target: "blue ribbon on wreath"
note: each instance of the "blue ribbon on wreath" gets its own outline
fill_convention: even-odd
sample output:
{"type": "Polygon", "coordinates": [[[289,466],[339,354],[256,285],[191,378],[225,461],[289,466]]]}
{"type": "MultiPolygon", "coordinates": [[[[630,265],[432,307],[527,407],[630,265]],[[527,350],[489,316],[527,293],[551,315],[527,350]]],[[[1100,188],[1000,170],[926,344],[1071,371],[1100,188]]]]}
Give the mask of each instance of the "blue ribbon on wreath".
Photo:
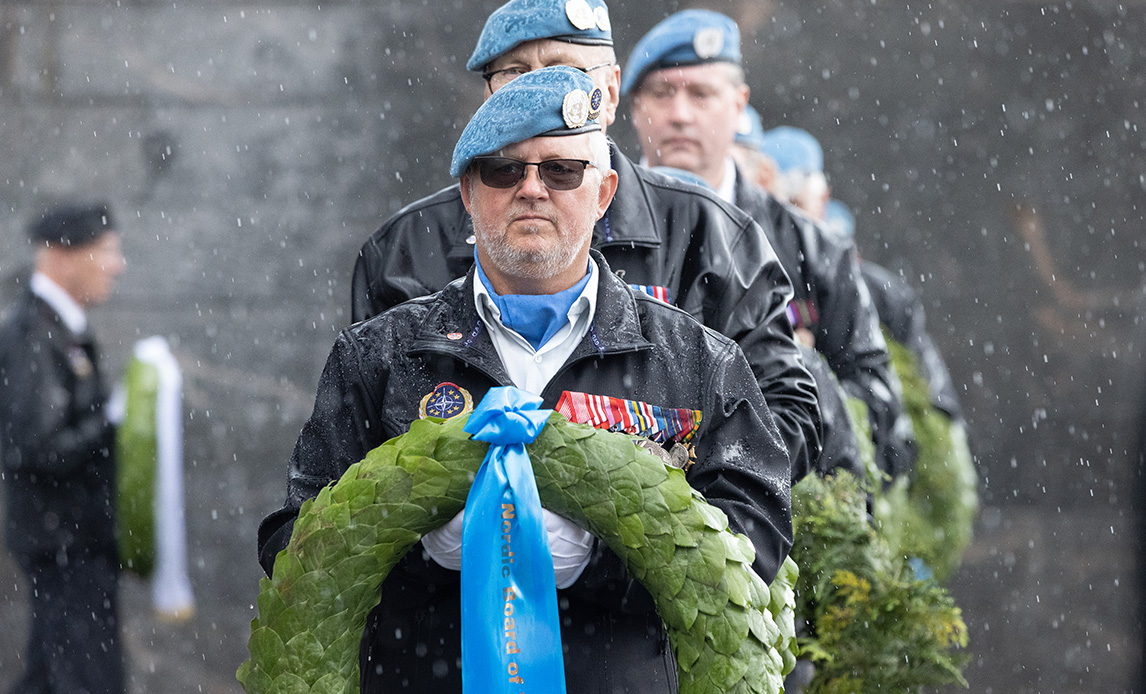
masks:
{"type": "Polygon", "coordinates": [[[532,465],[525,447],[541,432],[552,411],[538,409],[543,400],[515,387],[492,388],[471,414],[463,430],[474,438],[491,444],[468,495],[463,519],[461,583],[462,645],[462,679],[464,693],[519,694],[527,689],[532,694],[565,694],[565,682],[554,570],[532,465]]]}

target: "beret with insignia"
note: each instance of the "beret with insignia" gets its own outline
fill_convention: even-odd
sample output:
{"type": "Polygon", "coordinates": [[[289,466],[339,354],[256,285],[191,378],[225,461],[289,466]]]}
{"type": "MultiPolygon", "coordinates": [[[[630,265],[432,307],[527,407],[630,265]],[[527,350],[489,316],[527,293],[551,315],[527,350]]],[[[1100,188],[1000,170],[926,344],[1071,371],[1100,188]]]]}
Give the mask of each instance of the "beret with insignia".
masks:
{"type": "Polygon", "coordinates": [[[746,105],[744,110],[740,114],[735,135],[735,142],[741,145],[757,151],[762,151],[764,132],[762,120],[758,112],[750,105],[746,105]]]}
{"type": "Polygon", "coordinates": [[[449,172],[455,179],[463,174],[475,157],[492,154],[509,145],[539,136],[564,136],[599,131],[601,127],[591,111],[596,88],[591,78],[576,69],[563,66],[553,66],[529,72],[515,79],[491,95],[479,108],[464,129],[455,147],[449,172]]]}
{"type": "Polygon", "coordinates": [[[802,129],[790,126],[781,126],[762,133],[759,150],[774,160],[780,173],[797,172],[810,173],[823,172],[823,149],[814,136],[802,129]]]}
{"type": "Polygon", "coordinates": [[[32,239],[51,244],[58,244],[66,246],[82,246],[94,241],[105,232],[114,230],[115,226],[108,205],[103,203],[92,204],[63,204],[50,209],[30,225],[28,232],[32,239]]]}
{"type": "Polygon", "coordinates": [[[493,60],[525,42],[541,39],[553,39],[587,45],[613,45],[608,9],[603,0],[512,0],[493,12],[484,26],[474,51],[466,65],[467,70],[480,72],[493,60]]]}
{"type": "Polygon", "coordinates": [[[638,86],[647,73],[661,68],[686,66],[711,62],[727,62],[737,64],[741,63],[740,36],[737,24],[729,17],[711,10],[691,9],[678,12],[661,21],[642,37],[633,50],[623,71],[621,87],[621,94],[627,94],[638,86]]]}

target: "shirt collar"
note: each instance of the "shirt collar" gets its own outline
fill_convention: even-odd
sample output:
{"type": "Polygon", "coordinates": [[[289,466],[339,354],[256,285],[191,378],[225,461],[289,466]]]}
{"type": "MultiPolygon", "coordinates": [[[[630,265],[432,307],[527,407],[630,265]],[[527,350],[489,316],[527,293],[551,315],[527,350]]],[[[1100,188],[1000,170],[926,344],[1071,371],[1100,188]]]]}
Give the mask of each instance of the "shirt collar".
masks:
{"type": "MultiPolygon", "coordinates": [[[[588,263],[588,281],[579,296],[572,304],[567,314],[568,324],[576,324],[579,318],[586,312],[590,323],[595,315],[599,280],[597,264],[591,258],[588,263]]],[[[473,279],[474,302],[479,316],[487,325],[495,325],[527,346],[529,342],[502,323],[500,311],[482,281],[477,277],[475,271],[473,279]]],[[[560,329],[546,344],[562,333],[560,329]]],[[[545,349],[546,345],[542,345],[535,351],[539,352],[545,349]]]]}
{"type": "MultiPolygon", "coordinates": [[[[736,204],[736,182],[737,176],[735,163],[731,156],[725,158],[725,169],[723,179],[719,189],[715,190],[716,194],[724,201],[734,205],[736,204]]],[[[638,163],[642,166],[648,168],[648,158],[643,155],[638,163]]]]}
{"type": "Polygon", "coordinates": [[[723,200],[733,205],[737,204],[736,195],[736,182],[737,176],[735,163],[730,155],[725,161],[725,169],[723,179],[721,185],[716,191],[717,195],[723,200]]]}
{"type": "Polygon", "coordinates": [[[33,294],[45,301],[59,316],[72,333],[79,335],[85,332],[87,328],[86,314],[80,304],[65,290],[45,274],[37,271],[33,273],[30,282],[30,288],[33,294]]]}

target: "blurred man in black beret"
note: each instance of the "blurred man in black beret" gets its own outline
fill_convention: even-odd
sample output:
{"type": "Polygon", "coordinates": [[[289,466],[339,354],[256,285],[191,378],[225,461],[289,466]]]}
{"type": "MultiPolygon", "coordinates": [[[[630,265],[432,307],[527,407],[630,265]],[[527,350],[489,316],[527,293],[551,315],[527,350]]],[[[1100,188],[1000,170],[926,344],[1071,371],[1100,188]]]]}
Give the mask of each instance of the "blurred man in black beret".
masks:
{"type": "Polygon", "coordinates": [[[116,231],[106,204],[60,206],[41,216],[28,231],[38,247],[33,275],[7,321],[0,328],[0,454],[7,493],[7,544],[25,573],[32,602],[30,635],[24,674],[11,691],[25,693],[78,692],[112,694],[124,693],[124,670],[117,612],[118,563],[114,533],[114,428],[104,412],[107,393],[84,309],[108,300],[115,278],[126,268],[116,231]]]}

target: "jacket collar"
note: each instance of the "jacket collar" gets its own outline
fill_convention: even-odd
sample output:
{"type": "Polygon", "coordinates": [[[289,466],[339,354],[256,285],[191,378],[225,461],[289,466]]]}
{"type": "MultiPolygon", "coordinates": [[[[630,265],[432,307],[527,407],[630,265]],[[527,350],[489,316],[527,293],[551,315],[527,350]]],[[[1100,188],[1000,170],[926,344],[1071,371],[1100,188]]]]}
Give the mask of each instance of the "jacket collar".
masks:
{"type": "Polygon", "coordinates": [[[88,322],[84,309],[66,290],[42,272],[37,271],[32,274],[29,282],[29,286],[32,293],[50,306],[74,335],[86,334],[88,322]]]}
{"type": "Polygon", "coordinates": [[[595,232],[598,242],[610,245],[634,243],[642,245],[659,245],[661,241],[658,224],[645,190],[640,168],[620,151],[615,142],[609,139],[611,164],[618,176],[618,186],[613,200],[605,216],[596,224],[595,232]]]}
{"type": "MultiPolygon", "coordinates": [[[[448,353],[482,370],[499,383],[509,383],[509,377],[478,314],[473,301],[475,272],[472,266],[466,276],[452,282],[437,294],[416,332],[408,353],[427,352],[448,353]]],[[[642,350],[652,346],[643,336],[637,310],[636,300],[631,289],[612,272],[604,258],[598,251],[591,249],[590,256],[600,270],[596,314],[588,332],[572,353],[568,362],[588,357],[642,350]]]]}
{"type": "Polygon", "coordinates": [[[574,350],[571,360],[592,354],[620,353],[650,348],[652,344],[646,340],[642,332],[633,290],[611,271],[603,255],[595,249],[590,249],[590,257],[596,262],[601,271],[596,312],[593,324],[580,345],[574,350]]]}
{"type": "Polygon", "coordinates": [[[749,200],[755,193],[751,191],[749,184],[737,163],[734,167],[735,178],[734,193],[737,206],[744,207],[740,204],[749,200]]]}
{"type": "MultiPolygon", "coordinates": [[[[767,207],[769,199],[774,197],[768,190],[746,178],[737,163],[735,167],[735,183],[734,194],[736,198],[736,206],[747,212],[756,219],[767,232],[770,226],[766,221],[756,218],[754,213],[767,207]]],[[[771,234],[768,239],[771,240],[771,234]]]]}
{"type": "Polygon", "coordinates": [[[61,328],[54,331],[53,335],[59,335],[60,339],[49,340],[50,347],[58,351],[67,349],[72,345],[90,343],[95,343],[92,334],[87,328],[81,333],[73,332],[53,305],[32,290],[29,286],[25,286],[22,296],[14,312],[13,319],[17,313],[22,321],[40,321],[61,328]]]}

